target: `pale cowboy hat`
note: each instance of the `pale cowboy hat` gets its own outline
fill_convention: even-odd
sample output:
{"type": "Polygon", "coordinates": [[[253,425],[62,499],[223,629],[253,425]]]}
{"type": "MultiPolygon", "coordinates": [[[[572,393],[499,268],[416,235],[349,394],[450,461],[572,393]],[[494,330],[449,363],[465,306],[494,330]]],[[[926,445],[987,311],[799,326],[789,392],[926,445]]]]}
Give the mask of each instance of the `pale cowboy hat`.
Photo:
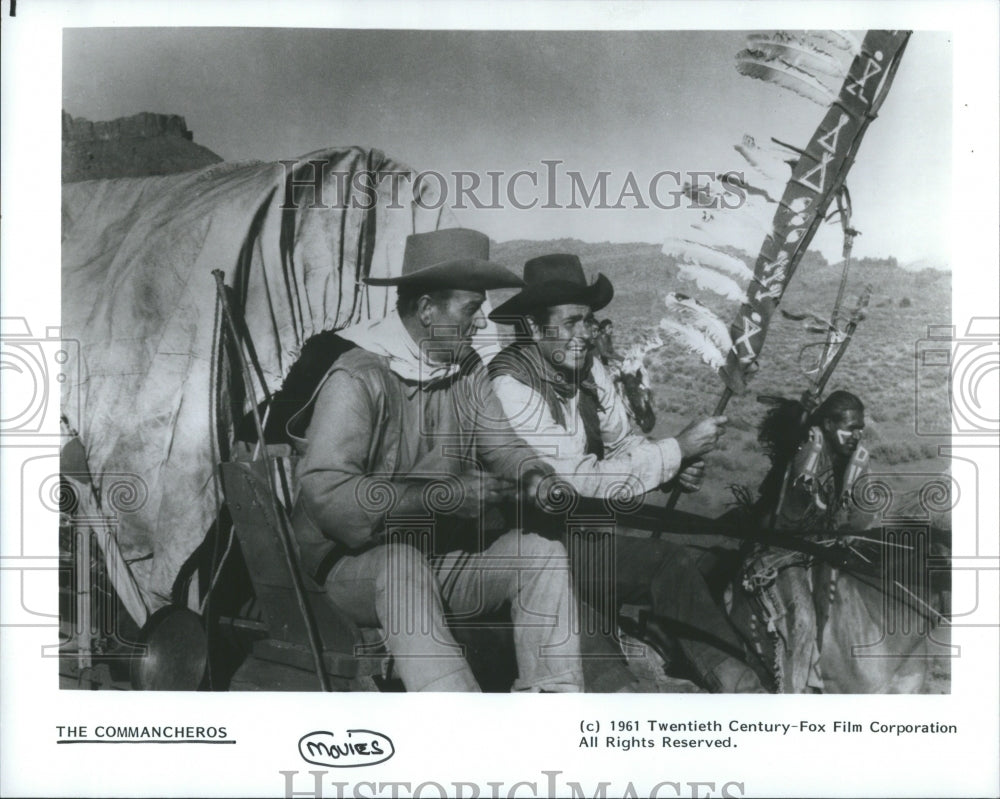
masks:
{"type": "Polygon", "coordinates": [[[479,291],[502,288],[522,287],[524,283],[517,275],[499,264],[489,260],[489,238],[481,232],[462,228],[451,228],[407,236],[401,275],[389,278],[366,278],[364,283],[377,286],[413,286],[428,290],[441,289],[453,289],[479,291]]]}
{"type": "Polygon", "coordinates": [[[613,285],[603,274],[599,274],[593,283],[588,284],[579,258],[572,254],[550,254],[526,261],[524,268],[524,289],[496,308],[489,317],[492,321],[499,322],[522,316],[534,310],[564,304],[575,304],[588,305],[594,312],[604,308],[614,296],[613,285]]]}

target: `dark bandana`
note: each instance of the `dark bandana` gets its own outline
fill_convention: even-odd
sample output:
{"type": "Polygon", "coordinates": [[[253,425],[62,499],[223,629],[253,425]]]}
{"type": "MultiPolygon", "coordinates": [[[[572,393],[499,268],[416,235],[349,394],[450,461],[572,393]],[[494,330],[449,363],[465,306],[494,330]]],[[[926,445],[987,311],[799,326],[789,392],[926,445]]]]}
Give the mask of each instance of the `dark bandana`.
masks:
{"type": "Polygon", "coordinates": [[[599,414],[602,409],[598,397],[597,387],[591,375],[591,358],[589,354],[583,369],[578,372],[568,375],[552,367],[542,356],[534,342],[519,341],[510,345],[493,358],[488,367],[491,377],[506,375],[529,387],[543,396],[555,422],[564,427],[568,427],[563,404],[579,393],[578,406],[586,438],[586,451],[601,460],[604,456],[604,444],[601,436],[599,414]]]}

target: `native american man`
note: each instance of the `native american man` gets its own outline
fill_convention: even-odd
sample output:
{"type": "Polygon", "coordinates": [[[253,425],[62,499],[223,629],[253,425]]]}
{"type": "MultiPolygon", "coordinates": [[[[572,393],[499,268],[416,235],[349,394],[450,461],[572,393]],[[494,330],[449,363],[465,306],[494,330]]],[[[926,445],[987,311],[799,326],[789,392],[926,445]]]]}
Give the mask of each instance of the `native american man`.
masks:
{"type": "MultiPolygon", "coordinates": [[[[765,527],[792,534],[813,536],[843,529],[855,530],[872,525],[872,516],[860,511],[852,499],[852,489],[869,470],[869,455],[860,442],[865,425],[864,406],[858,397],[846,391],[835,391],[807,418],[805,436],[783,470],[780,454],[774,468],[774,477],[782,476],[776,504],[762,496],[762,504],[774,507],[764,520],[765,527]]],[[[803,553],[772,547],[756,547],[748,558],[743,577],[745,590],[760,593],[765,583],[773,585],[773,601],[765,604],[763,623],[772,627],[780,642],[777,666],[782,691],[792,693],[821,691],[823,687],[812,581],[811,558],[803,553]]],[[[779,486],[778,481],[771,479],[771,486],[779,486]]],[[[799,404],[790,404],[793,413],[799,404]]]]}

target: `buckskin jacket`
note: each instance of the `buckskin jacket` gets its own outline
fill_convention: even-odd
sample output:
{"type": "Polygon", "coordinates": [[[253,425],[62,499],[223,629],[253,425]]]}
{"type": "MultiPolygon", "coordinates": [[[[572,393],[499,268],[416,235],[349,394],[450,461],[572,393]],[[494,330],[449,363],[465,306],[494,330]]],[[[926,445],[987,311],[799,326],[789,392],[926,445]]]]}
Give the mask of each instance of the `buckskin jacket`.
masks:
{"type": "Polygon", "coordinates": [[[481,360],[471,351],[462,368],[430,381],[406,380],[390,368],[390,359],[357,346],[339,357],[304,410],[312,412],[305,431],[302,411],[288,425],[301,458],[296,469],[297,494],[292,520],[304,569],[320,582],[339,553],[367,548],[383,540],[392,500],[410,481],[437,483],[439,507],[447,510],[447,476],[474,472],[479,468],[512,480],[528,470],[552,472],[537,459],[533,450],[511,430],[481,360]]]}

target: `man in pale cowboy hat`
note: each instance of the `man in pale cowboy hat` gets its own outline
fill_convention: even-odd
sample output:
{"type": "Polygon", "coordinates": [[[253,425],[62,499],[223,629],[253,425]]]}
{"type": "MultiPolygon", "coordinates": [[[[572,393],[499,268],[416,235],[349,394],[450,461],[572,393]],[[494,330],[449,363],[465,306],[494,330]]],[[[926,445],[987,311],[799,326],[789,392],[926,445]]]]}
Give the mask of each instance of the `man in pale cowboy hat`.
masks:
{"type": "Polygon", "coordinates": [[[496,424],[503,414],[481,361],[469,345],[475,333],[486,325],[482,307],[489,289],[524,285],[517,276],[489,259],[487,236],[468,229],[448,229],[408,236],[400,277],[366,281],[398,288],[397,308],[381,320],[340,332],[354,346],[339,356],[304,410],[291,419],[288,429],[304,453],[297,471],[299,491],[292,516],[304,568],[324,586],[331,602],[362,626],[381,626],[397,672],[408,691],[475,691],[480,689],[448,626],[445,609],[466,618],[510,606],[518,673],[514,691],[580,691],[583,683],[567,552],[560,542],[506,528],[497,506],[531,494],[550,470],[508,426],[496,424]]]}
{"type": "MultiPolygon", "coordinates": [[[[598,326],[593,313],[607,306],[614,294],[611,282],[602,275],[588,285],[578,256],[557,253],[528,260],[524,267],[525,288],[490,314],[491,320],[515,325],[518,338],[491,361],[489,369],[497,395],[513,428],[536,449],[564,482],[582,497],[609,498],[625,486],[636,496],[676,480],[689,491],[699,488],[705,466],[699,459],[715,447],[724,430],[725,417],[708,417],[691,423],[675,437],[655,441],[632,433],[626,410],[604,366],[592,355],[598,326]]],[[[685,548],[662,541],[623,535],[597,536],[573,532],[568,542],[578,591],[588,606],[617,608],[623,603],[652,605],[652,616],[643,633],[659,638],[660,649],[667,649],[665,628],[685,630],[678,636],[680,648],[697,681],[710,690],[724,692],[763,691],[755,673],[741,661],[742,647],[685,548]],[[614,562],[614,573],[603,570],[597,566],[614,562]]],[[[583,643],[587,676],[606,683],[621,679],[611,672],[595,675],[586,655],[601,648],[601,641],[584,636],[583,643]]]]}

